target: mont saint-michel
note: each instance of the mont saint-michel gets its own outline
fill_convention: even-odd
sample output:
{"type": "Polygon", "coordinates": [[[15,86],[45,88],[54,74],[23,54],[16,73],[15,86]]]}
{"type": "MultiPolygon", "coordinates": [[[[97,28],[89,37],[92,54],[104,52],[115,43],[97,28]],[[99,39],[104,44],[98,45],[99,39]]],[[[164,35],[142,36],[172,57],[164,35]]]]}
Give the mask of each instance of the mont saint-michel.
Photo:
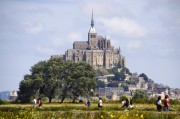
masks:
{"type": "Polygon", "coordinates": [[[0,65],[0,119],[58,119],[137,119],[180,119],[180,79],[179,74],[180,60],[180,32],[180,0],[96,0],[0,0],[0,54],[1,58],[0,65]]]}
{"type": "MultiPolygon", "coordinates": [[[[158,97],[159,95],[163,97],[168,94],[169,95],[174,99],[179,99],[179,89],[176,90],[162,84],[155,83],[154,81],[150,79],[143,73],[142,74],[132,73],[129,70],[126,66],[126,62],[125,55],[124,57],[121,53],[120,45],[119,48],[114,48],[112,44],[111,45],[111,40],[106,38],[106,36],[104,36],[98,35],[95,27],[95,23],[93,13],[92,11],[90,26],[87,37],[87,41],[74,41],[73,46],[73,47],[74,48],[66,50],[64,55],[59,55],[66,61],[85,62],[89,64],[98,72],[97,70],[100,69],[104,69],[105,74],[101,74],[97,76],[97,82],[99,81],[104,83],[104,86],[100,85],[97,83],[98,88],[96,92],[96,96],[106,97],[110,99],[117,99],[117,97],[121,97],[121,96],[125,95],[130,97],[133,96],[137,89],[138,90],[145,90],[149,97],[158,97]],[[112,71],[115,66],[117,71],[113,72],[115,74],[112,74],[111,69],[112,71]]],[[[58,55],[55,55],[51,57],[58,57],[58,55]]]]}
{"type": "Polygon", "coordinates": [[[109,69],[113,67],[119,63],[120,64],[124,67],[125,67],[126,63],[125,57],[121,54],[121,50],[119,46],[119,48],[114,48],[111,43],[111,40],[106,38],[106,36],[102,36],[97,34],[95,27],[94,19],[93,17],[93,13],[92,11],[91,25],[88,34],[88,41],[74,41],[73,45],[73,49],[68,49],[63,56],[66,61],[68,60],[72,60],[76,62],[83,61],[84,61],[94,67],[94,69],[102,68],[109,69]]]}

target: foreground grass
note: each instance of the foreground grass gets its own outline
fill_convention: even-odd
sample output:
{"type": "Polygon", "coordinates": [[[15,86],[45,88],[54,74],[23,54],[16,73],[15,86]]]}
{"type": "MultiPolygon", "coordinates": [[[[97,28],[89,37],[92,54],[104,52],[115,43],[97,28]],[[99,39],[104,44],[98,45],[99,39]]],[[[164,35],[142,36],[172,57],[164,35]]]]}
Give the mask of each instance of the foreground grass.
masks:
{"type": "Polygon", "coordinates": [[[31,104],[27,104],[23,105],[24,104],[18,104],[0,105],[0,119],[180,119],[180,105],[174,105],[170,112],[158,112],[156,111],[156,107],[155,105],[143,104],[134,105],[134,108],[132,109],[121,108],[119,103],[107,103],[103,104],[103,108],[99,108],[98,109],[97,104],[93,104],[89,107],[85,107],[84,104],[79,104],[65,103],[61,104],[58,103],[54,104],[45,104],[44,103],[43,108],[33,108],[31,104]]]}

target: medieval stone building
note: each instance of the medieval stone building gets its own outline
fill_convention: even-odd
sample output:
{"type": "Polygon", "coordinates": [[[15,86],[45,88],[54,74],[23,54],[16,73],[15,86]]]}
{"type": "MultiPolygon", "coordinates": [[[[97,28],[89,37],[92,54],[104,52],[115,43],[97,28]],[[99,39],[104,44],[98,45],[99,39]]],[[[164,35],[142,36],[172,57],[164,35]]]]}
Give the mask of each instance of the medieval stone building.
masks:
{"type": "Polygon", "coordinates": [[[64,58],[66,61],[69,60],[74,60],[75,62],[84,61],[93,66],[95,68],[93,69],[104,68],[109,69],[113,67],[119,63],[124,67],[125,67],[125,57],[122,56],[120,48],[116,49],[111,45],[111,41],[105,37],[97,35],[97,33],[94,24],[93,11],[92,13],[91,26],[88,33],[88,41],[75,41],[73,44],[73,49],[68,49],[65,53],[64,58]]]}

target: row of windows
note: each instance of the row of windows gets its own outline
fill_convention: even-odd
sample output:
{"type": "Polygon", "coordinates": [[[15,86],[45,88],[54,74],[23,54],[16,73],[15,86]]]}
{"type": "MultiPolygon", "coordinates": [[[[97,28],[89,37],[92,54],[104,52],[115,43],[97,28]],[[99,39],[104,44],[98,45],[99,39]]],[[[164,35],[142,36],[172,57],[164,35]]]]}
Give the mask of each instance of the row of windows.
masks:
{"type": "Polygon", "coordinates": [[[96,35],[91,35],[91,38],[96,38],[96,35]]]}

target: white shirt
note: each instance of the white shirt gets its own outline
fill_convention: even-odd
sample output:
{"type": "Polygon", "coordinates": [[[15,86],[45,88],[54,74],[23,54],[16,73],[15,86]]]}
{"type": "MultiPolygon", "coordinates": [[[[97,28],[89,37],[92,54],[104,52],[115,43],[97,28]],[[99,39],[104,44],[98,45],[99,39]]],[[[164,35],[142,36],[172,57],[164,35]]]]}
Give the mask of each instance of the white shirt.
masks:
{"type": "Polygon", "coordinates": [[[156,103],[159,105],[161,105],[161,100],[160,100],[156,103]]]}
{"type": "Polygon", "coordinates": [[[36,99],[33,100],[34,102],[35,105],[37,101],[36,100],[36,99]]]}
{"type": "Polygon", "coordinates": [[[99,100],[99,105],[102,106],[102,100],[99,100]]]}

